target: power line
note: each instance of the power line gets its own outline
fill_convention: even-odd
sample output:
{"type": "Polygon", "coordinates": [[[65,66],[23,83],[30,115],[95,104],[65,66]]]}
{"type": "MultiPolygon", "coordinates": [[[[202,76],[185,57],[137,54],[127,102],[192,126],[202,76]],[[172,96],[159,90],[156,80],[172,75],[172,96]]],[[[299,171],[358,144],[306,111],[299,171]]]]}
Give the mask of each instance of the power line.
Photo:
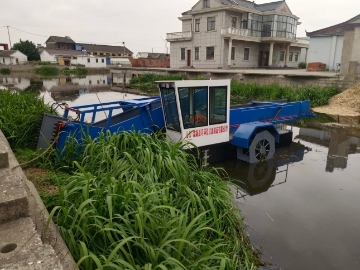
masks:
{"type": "Polygon", "coordinates": [[[40,35],[36,34],[21,30],[11,26],[8,27],[12,27],[10,28],[14,29],[18,31],[33,35],[43,37],[47,37],[49,36],[40,35]]]}

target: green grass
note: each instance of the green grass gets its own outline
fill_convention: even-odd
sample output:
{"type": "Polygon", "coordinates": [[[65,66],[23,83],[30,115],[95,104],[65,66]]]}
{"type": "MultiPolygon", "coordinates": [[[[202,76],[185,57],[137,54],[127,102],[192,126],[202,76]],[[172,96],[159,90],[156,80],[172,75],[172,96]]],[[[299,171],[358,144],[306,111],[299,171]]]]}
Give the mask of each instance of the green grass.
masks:
{"type": "Polygon", "coordinates": [[[44,103],[43,99],[39,99],[35,94],[29,93],[25,93],[13,92],[9,90],[0,91],[0,128],[11,145],[12,149],[22,149],[29,148],[33,149],[37,142],[37,139],[39,135],[39,127],[43,112],[50,112],[50,108],[46,105],[44,103]]]}
{"type": "Polygon", "coordinates": [[[8,68],[0,68],[0,74],[4,75],[8,75],[11,74],[11,70],[8,68]]]}
{"type": "Polygon", "coordinates": [[[57,67],[51,66],[42,66],[34,69],[34,72],[39,75],[44,76],[55,76],[59,74],[59,71],[57,67]]]}
{"type": "Polygon", "coordinates": [[[231,185],[222,179],[225,171],[212,169],[203,169],[194,157],[184,151],[185,144],[181,142],[174,144],[167,142],[159,135],[150,136],[145,134],[131,132],[119,134],[101,133],[97,140],[86,139],[85,151],[77,156],[77,172],[69,179],[70,183],[60,192],[59,200],[61,204],[54,208],[51,214],[71,252],[81,269],[255,269],[255,259],[246,240],[242,218],[230,191],[231,185]]]}
{"type": "Polygon", "coordinates": [[[330,98],[335,95],[341,91],[336,87],[332,87],[322,88],[309,86],[301,88],[280,87],[276,85],[270,84],[272,85],[261,86],[257,84],[239,83],[232,81],[231,84],[231,97],[232,103],[239,103],[246,102],[252,100],[273,100],[286,99],[291,102],[293,101],[310,100],[312,107],[320,106],[328,104],[330,98]]]}
{"type": "Polygon", "coordinates": [[[66,75],[71,74],[75,74],[80,76],[87,75],[89,71],[88,69],[82,67],[78,67],[74,69],[72,69],[66,68],[61,71],[62,73],[66,75]]]}
{"type": "Polygon", "coordinates": [[[150,73],[146,74],[144,74],[137,77],[134,77],[130,79],[130,87],[135,89],[142,90],[140,91],[151,93],[158,92],[158,89],[156,84],[155,81],[177,80],[184,80],[188,79],[184,76],[180,75],[158,75],[150,73]]]}

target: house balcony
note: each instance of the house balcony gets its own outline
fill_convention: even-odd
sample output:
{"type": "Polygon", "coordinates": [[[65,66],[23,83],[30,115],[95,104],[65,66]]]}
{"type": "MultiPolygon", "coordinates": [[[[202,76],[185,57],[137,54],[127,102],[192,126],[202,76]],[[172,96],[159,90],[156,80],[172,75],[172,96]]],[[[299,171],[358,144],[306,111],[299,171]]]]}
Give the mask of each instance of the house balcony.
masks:
{"type": "Polygon", "coordinates": [[[260,37],[256,37],[251,35],[251,31],[248,30],[250,29],[236,28],[229,27],[227,28],[222,28],[221,31],[221,35],[226,38],[229,38],[241,40],[253,41],[260,42],[260,37]]]}
{"type": "Polygon", "coordinates": [[[188,32],[181,32],[167,33],[166,39],[168,42],[175,41],[188,41],[192,40],[192,32],[190,31],[188,32]]]}
{"type": "Polygon", "coordinates": [[[305,48],[309,48],[309,43],[311,42],[307,39],[299,38],[300,39],[296,39],[296,41],[295,41],[290,45],[292,46],[305,48]]]}

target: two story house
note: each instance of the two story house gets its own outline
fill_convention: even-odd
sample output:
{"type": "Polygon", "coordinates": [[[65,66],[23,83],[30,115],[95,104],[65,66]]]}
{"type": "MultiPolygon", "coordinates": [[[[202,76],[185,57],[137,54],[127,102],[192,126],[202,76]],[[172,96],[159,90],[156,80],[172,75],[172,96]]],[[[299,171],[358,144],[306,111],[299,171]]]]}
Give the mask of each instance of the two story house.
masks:
{"type": "Polygon", "coordinates": [[[64,37],[54,36],[50,36],[45,43],[46,43],[46,48],[51,49],[60,49],[65,50],[63,49],[71,50],[75,50],[75,42],[69,37],[68,36],[64,37]]]}
{"type": "Polygon", "coordinates": [[[300,23],[299,18],[292,13],[285,1],[280,1],[262,4],[243,0],[200,0],[188,11],[183,13],[179,19],[182,23],[182,32],[172,33],[167,33],[167,39],[170,43],[171,55],[170,64],[171,68],[191,67],[200,68],[248,68],[273,66],[286,67],[297,67],[300,60],[301,48],[309,49],[309,40],[296,40],[297,27],[300,23]]]}

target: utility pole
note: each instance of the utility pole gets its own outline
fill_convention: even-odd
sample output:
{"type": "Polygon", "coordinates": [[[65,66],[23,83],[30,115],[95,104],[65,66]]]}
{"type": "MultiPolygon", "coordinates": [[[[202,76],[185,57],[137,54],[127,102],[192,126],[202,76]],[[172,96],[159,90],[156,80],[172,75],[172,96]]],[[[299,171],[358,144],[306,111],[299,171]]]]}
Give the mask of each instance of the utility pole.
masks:
{"type": "Polygon", "coordinates": [[[9,29],[9,26],[7,26],[8,34],[10,46],[10,51],[12,47],[11,41],[9,29]]]}
{"type": "Polygon", "coordinates": [[[124,51],[124,57],[125,55],[125,42],[122,42],[124,51]]]}
{"type": "Polygon", "coordinates": [[[168,54],[168,52],[167,41],[160,36],[161,39],[165,42],[166,54],[168,54]]]}

